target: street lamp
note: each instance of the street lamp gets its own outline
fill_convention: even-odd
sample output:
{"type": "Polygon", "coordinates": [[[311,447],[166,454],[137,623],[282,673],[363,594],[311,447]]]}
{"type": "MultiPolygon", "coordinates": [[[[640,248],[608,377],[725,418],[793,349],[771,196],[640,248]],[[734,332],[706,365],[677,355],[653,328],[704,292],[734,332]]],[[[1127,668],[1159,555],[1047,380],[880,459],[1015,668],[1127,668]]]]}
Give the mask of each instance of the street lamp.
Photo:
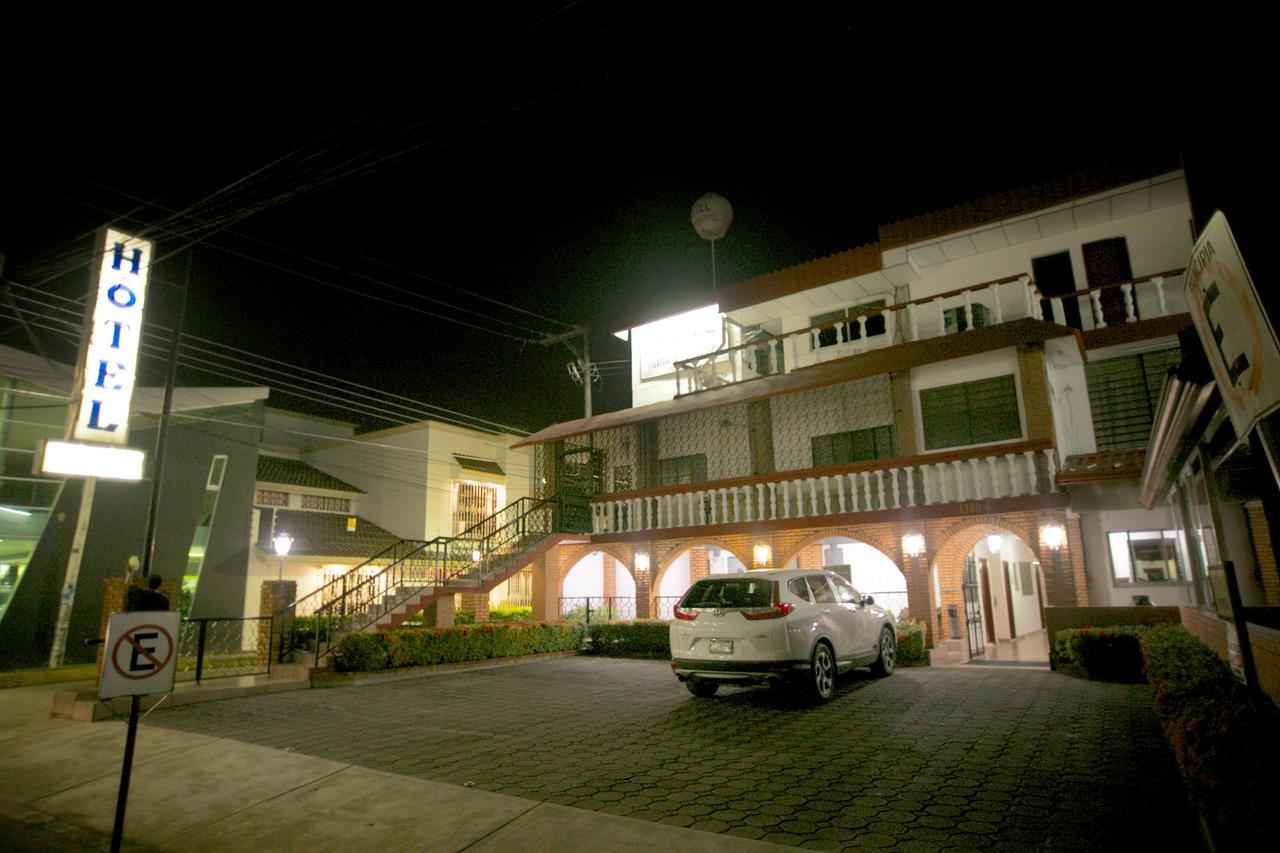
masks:
{"type": "Polygon", "coordinates": [[[282,581],[284,558],[288,555],[294,539],[287,532],[281,531],[273,537],[273,541],[274,550],[279,560],[278,581],[282,581]]]}

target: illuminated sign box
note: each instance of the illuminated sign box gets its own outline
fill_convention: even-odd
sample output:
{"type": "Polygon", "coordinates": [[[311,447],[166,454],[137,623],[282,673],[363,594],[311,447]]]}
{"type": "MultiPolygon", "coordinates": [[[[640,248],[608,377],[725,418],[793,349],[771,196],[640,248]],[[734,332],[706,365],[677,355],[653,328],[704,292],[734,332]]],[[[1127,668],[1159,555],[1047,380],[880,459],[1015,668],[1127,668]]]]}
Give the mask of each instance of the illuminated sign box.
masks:
{"type": "Polygon", "coordinates": [[[69,476],[89,476],[113,480],[138,481],[143,478],[145,451],[133,448],[50,440],[37,447],[37,466],[42,473],[69,476]]]}
{"type": "Polygon", "coordinates": [[[153,244],[108,227],[101,244],[102,253],[96,287],[90,294],[93,306],[85,354],[80,366],[76,414],[69,436],[72,440],[124,445],[128,443],[128,421],[132,394],[135,386],[139,347],[153,244]]]}

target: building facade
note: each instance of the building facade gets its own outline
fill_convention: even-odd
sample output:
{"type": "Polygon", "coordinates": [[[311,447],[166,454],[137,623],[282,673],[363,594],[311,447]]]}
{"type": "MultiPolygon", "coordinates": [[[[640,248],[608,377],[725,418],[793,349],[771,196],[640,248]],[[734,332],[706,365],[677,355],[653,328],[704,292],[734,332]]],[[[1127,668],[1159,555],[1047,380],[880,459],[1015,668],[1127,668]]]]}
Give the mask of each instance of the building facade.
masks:
{"type": "Polygon", "coordinates": [[[551,426],[528,438],[543,493],[581,497],[590,542],[556,547],[534,564],[534,615],[553,618],[584,589],[601,596],[633,589],[635,616],[659,616],[690,581],[708,573],[764,566],[846,566],[855,584],[924,623],[939,654],[980,655],[1005,640],[1042,636],[1044,607],[1204,602],[1183,526],[1168,505],[1139,502],[1139,481],[1167,372],[1183,359],[1178,336],[1191,326],[1180,285],[1194,235],[1186,182],[1177,168],[1150,165],[1084,174],[883,226],[878,242],[724,287],[661,319],[638,313],[615,328],[631,343],[633,408],[551,426]]]}

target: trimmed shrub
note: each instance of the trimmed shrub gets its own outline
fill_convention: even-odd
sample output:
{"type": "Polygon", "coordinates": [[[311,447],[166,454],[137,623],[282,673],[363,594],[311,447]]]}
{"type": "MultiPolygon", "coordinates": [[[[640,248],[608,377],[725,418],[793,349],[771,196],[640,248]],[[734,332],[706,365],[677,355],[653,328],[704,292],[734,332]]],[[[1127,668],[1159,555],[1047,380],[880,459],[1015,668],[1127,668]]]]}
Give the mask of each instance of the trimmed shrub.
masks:
{"type": "Polygon", "coordinates": [[[339,641],[334,652],[334,668],[340,672],[365,672],[385,669],[388,665],[388,646],[386,635],[378,633],[367,633],[358,632],[348,634],[339,641]]]}
{"type": "Polygon", "coordinates": [[[1141,626],[1113,626],[1105,628],[1064,629],[1055,634],[1053,644],[1057,667],[1089,679],[1131,683],[1144,681],[1143,657],[1139,641],[1140,635],[1148,629],[1141,626]]]}
{"type": "Polygon", "coordinates": [[[472,625],[476,623],[475,612],[470,610],[459,610],[454,612],[454,625],[472,625]]]}
{"type": "Polygon", "coordinates": [[[629,657],[670,657],[669,626],[666,621],[650,620],[646,621],[593,623],[586,628],[590,641],[588,651],[594,654],[629,657]]]}
{"type": "Polygon", "coordinates": [[[916,622],[903,620],[896,625],[898,661],[904,665],[924,664],[927,660],[925,644],[925,631],[923,626],[916,622]]]}
{"type": "Polygon", "coordinates": [[[1271,777],[1280,758],[1280,714],[1266,697],[1256,706],[1250,703],[1246,689],[1235,680],[1226,664],[1211,650],[1180,626],[1152,627],[1141,631],[1140,641],[1157,716],[1200,811],[1207,818],[1219,849],[1262,849],[1280,828],[1280,820],[1272,802],[1271,777]]]}
{"type": "Polygon", "coordinates": [[[528,621],[532,619],[532,606],[518,606],[507,608],[490,608],[489,617],[490,622],[498,623],[528,621]]]}
{"type": "Polygon", "coordinates": [[[346,672],[372,671],[389,667],[393,668],[462,662],[561,651],[576,651],[582,646],[583,633],[580,626],[569,624],[527,623],[529,624],[458,626],[447,628],[403,628],[383,634],[349,634],[341,640],[335,652],[335,669],[346,672]]]}

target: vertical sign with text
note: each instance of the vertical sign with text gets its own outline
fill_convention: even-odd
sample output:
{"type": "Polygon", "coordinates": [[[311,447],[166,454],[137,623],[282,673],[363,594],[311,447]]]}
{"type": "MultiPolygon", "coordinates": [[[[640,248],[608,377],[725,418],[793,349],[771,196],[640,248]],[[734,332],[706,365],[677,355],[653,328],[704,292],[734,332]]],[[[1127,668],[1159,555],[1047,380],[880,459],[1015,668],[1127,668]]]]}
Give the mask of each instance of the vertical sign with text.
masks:
{"type": "Polygon", "coordinates": [[[100,233],[102,254],[95,285],[90,293],[92,309],[84,358],[79,368],[82,374],[77,389],[79,395],[69,436],[72,440],[127,445],[130,404],[135,383],[142,321],[153,249],[152,242],[107,227],[100,233]]]}

